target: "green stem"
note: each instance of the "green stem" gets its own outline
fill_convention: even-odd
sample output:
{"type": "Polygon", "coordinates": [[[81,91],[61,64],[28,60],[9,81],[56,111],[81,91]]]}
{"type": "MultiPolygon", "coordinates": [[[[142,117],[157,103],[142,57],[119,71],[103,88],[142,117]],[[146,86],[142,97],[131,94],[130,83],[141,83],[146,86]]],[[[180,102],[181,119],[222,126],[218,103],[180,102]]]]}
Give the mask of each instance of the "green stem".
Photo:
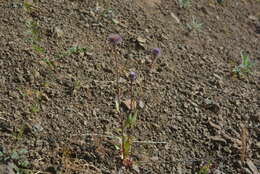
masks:
{"type": "Polygon", "coordinates": [[[133,109],[134,94],[133,96],[133,81],[131,79],[131,113],[133,109]]]}
{"type": "MultiPolygon", "coordinates": [[[[119,106],[121,102],[120,99],[120,94],[119,79],[119,69],[118,58],[116,53],[116,49],[114,46],[115,53],[114,57],[115,55],[116,69],[116,82],[117,94],[116,98],[117,96],[117,101],[119,104],[119,106]]],[[[119,109],[118,115],[121,121],[121,139],[122,143],[121,141],[122,145],[121,143],[122,148],[121,146],[122,150],[122,157],[124,161],[125,157],[125,150],[124,146],[125,142],[124,131],[124,119],[121,115],[120,108],[119,109]]]]}

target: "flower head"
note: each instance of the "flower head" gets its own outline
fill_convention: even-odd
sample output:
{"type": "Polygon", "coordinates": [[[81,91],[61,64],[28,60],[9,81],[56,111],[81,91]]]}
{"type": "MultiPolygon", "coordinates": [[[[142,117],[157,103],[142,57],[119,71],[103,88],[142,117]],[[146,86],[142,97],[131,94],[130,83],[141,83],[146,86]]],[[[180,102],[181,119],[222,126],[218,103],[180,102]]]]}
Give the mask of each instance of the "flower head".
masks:
{"type": "Polygon", "coordinates": [[[154,57],[158,57],[159,56],[161,52],[160,48],[153,48],[151,52],[154,57]]]}
{"type": "Polygon", "coordinates": [[[132,81],[136,80],[137,76],[138,75],[134,72],[130,72],[129,75],[129,79],[132,81]]]}
{"type": "Polygon", "coordinates": [[[122,42],[122,40],[123,40],[121,36],[117,34],[111,34],[108,36],[108,40],[111,44],[116,45],[122,42]]]}

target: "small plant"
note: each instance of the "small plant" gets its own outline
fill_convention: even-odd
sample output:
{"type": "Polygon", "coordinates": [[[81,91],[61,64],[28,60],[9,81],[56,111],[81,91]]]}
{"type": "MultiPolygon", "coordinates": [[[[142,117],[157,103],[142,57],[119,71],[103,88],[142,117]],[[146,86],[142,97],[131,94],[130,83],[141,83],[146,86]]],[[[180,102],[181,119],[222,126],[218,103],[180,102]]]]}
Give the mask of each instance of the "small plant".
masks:
{"type": "MultiPolygon", "coordinates": [[[[112,34],[107,38],[110,43],[110,53],[114,56],[115,60],[114,59],[115,64],[116,74],[116,92],[115,107],[116,113],[119,118],[120,123],[119,136],[111,136],[120,141],[114,144],[117,150],[119,150],[122,164],[124,166],[127,168],[137,168],[136,164],[132,161],[132,147],[133,143],[139,143],[164,144],[167,142],[138,141],[136,141],[133,135],[139,112],[139,109],[145,107],[142,101],[136,99],[135,88],[136,81],[138,77],[137,73],[131,70],[128,75],[129,87],[129,95],[128,99],[122,101],[122,97],[119,82],[120,72],[119,57],[117,49],[118,49],[117,45],[119,45],[123,40],[121,36],[117,34],[112,34]]],[[[161,53],[161,51],[158,47],[151,50],[152,57],[152,61],[149,65],[149,71],[152,69],[154,64],[161,53]]]]}
{"type": "Polygon", "coordinates": [[[101,16],[102,16],[109,19],[113,19],[115,16],[114,12],[112,8],[108,8],[110,9],[106,9],[102,11],[101,16]]]}
{"type": "Polygon", "coordinates": [[[47,66],[48,67],[53,70],[56,68],[57,68],[58,65],[56,59],[58,58],[56,57],[52,58],[48,57],[46,57],[42,59],[42,63],[43,61],[47,66]]]}
{"type": "Polygon", "coordinates": [[[65,52],[65,55],[78,54],[86,51],[86,48],[83,48],[78,46],[74,46],[74,47],[69,48],[67,52],[65,52]]]}
{"type": "Polygon", "coordinates": [[[73,84],[72,91],[71,92],[74,97],[76,95],[78,90],[82,87],[81,81],[80,80],[76,80],[73,84]]]}
{"type": "Polygon", "coordinates": [[[218,164],[217,163],[209,162],[211,161],[207,162],[199,161],[194,161],[192,172],[194,174],[210,174],[215,173],[218,167],[218,164]]]}
{"type": "MultiPolygon", "coordinates": [[[[123,165],[128,167],[132,166],[132,161],[130,157],[131,152],[131,148],[133,141],[132,132],[137,120],[138,112],[136,105],[136,101],[134,95],[134,82],[137,78],[137,74],[135,72],[131,72],[129,73],[130,87],[130,96],[131,94],[130,100],[123,101],[126,106],[128,110],[127,112],[127,116],[125,120],[123,120],[122,125],[122,130],[121,130],[123,133],[121,139],[121,149],[122,151],[121,156],[123,160],[123,165]]],[[[119,103],[116,104],[117,108],[117,112],[120,112],[119,103]]]]}
{"type": "Polygon", "coordinates": [[[40,111],[40,109],[38,105],[39,104],[33,104],[30,109],[31,113],[36,113],[40,111]]]}
{"type": "Polygon", "coordinates": [[[26,124],[22,125],[19,129],[18,127],[14,129],[13,133],[12,134],[14,137],[16,141],[18,141],[23,138],[23,137],[27,131],[28,130],[28,126],[29,125],[26,124]]]}
{"type": "Polygon", "coordinates": [[[191,23],[189,24],[187,24],[188,30],[191,32],[201,32],[201,31],[203,24],[198,22],[193,16],[191,23]]]}
{"type": "MultiPolygon", "coordinates": [[[[116,93],[115,106],[116,112],[119,118],[121,126],[119,130],[120,135],[115,137],[119,140],[119,144],[114,145],[120,152],[120,156],[122,161],[122,165],[128,168],[135,166],[131,156],[132,152],[132,147],[133,143],[137,142],[142,143],[164,143],[166,142],[136,141],[133,136],[134,130],[137,120],[139,111],[139,107],[142,108],[143,103],[140,101],[137,102],[135,92],[135,84],[138,77],[136,72],[132,71],[128,74],[129,86],[129,91],[130,95],[128,100],[121,101],[121,94],[119,82],[120,71],[119,60],[116,49],[118,44],[120,44],[123,40],[121,36],[117,34],[111,34],[108,38],[109,43],[110,41],[111,48],[110,50],[113,55],[115,59],[116,79],[116,93]]],[[[159,56],[161,52],[159,48],[155,48],[151,50],[152,57],[152,61],[149,68],[152,69],[154,64],[159,56]]]]}
{"type": "Polygon", "coordinates": [[[33,4],[32,1],[26,0],[24,0],[23,5],[24,10],[28,13],[30,14],[34,13],[36,8],[33,4]]]}
{"type": "Polygon", "coordinates": [[[76,46],[74,46],[68,49],[68,50],[60,54],[55,56],[55,58],[61,58],[72,55],[73,54],[78,54],[83,53],[87,51],[87,48],[76,46]]]}
{"type": "Polygon", "coordinates": [[[198,172],[195,173],[197,174],[209,174],[210,166],[209,165],[206,165],[202,166],[198,172]]]}
{"type": "MultiPolygon", "coordinates": [[[[40,42],[41,41],[40,32],[38,24],[38,22],[31,18],[30,18],[26,20],[25,23],[27,30],[25,34],[29,37],[26,39],[31,45],[33,50],[37,53],[44,53],[44,51],[45,51],[43,47],[41,47],[40,42]]],[[[31,1],[29,1],[25,0],[23,4],[24,9],[26,13],[31,15],[35,11],[36,7],[33,5],[31,1]]]]}
{"type": "Polygon", "coordinates": [[[26,39],[28,40],[27,41],[31,44],[34,51],[38,53],[42,53],[44,52],[44,48],[41,47],[40,44],[41,39],[40,34],[39,27],[36,21],[32,20],[27,20],[26,23],[27,30],[26,34],[30,37],[26,39]]]}
{"type": "Polygon", "coordinates": [[[253,65],[250,61],[249,56],[249,55],[244,54],[241,50],[241,57],[242,61],[241,64],[235,67],[232,72],[235,73],[239,74],[237,75],[249,74],[251,71],[251,69],[253,65]]]}
{"type": "MultiPolygon", "coordinates": [[[[131,150],[132,140],[132,138],[127,134],[126,133],[126,129],[129,125],[130,127],[132,122],[133,124],[133,119],[134,121],[131,111],[129,114],[126,120],[125,120],[122,112],[121,111],[121,106],[120,108],[121,102],[119,80],[119,66],[118,55],[114,55],[112,56],[115,56],[116,82],[116,98],[115,102],[116,106],[116,110],[120,120],[121,124],[121,129],[120,127],[121,135],[117,138],[119,138],[120,144],[118,148],[120,151],[120,155],[122,160],[122,164],[125,166],[130,167],[132,164],[132,162],[130,158],[129,158],[131,150]]],[[[112,47],[111,50],[114,54],[116,54],[116,46],[122,42],[123,40],[121,36],[117,34],[111,34],[108,38],[108,40],[110,43],[112,47]]],[[[131,106],[133,102],[131,97],[131,106]]]]}
{"type": "Polygon", "coordinates": [[[191,0],[177,0],[177,2],[180,8],[186,8],[190,6],[191,0]]]}
{"type": "Polygon", "coordinates": [[[17,174],[26,174],[28,173],[26,168],[28,168],[30,164],[29,163],[25,156],[28,151],[25,149],[20,149],[22,150],[11,152],[13,153],[6,153],[2,150],[0,150],[0,163],[8,164],[10,162],[16,164],[14,165],[14,169],[16,173],[17,174]]]}

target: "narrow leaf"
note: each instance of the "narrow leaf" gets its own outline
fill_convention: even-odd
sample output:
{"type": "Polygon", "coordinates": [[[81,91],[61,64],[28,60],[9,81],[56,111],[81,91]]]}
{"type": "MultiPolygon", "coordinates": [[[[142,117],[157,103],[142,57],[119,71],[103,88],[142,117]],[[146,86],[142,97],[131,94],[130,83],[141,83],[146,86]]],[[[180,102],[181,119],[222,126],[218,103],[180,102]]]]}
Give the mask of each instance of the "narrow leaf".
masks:
{"type": "Polygon", "coordinates": [[[125,121],[124,126],[124,128],[131,127],[132,117],[132,113],[130,113],[125,121]]]}
{"type": "Polygon", "coordinates": [[[124,147],[124,152],[123,152],[125,157],[128,157],[130,153],[131,145],[131,139],[128,137],[126,137],[123,145],[124,147]]]}
{"type": "Polygon", "coordinates": [[[120,112],[120,108],[118,100],[115,101],[116,107],[116,111],[119,112],[120,112]]]}
{"type": "Polygon", "coordinates": [[[131,122],[131,126],[134,126],[136,123],[138,112],[137,110],[136,110],[132,118],[131,122]]]}

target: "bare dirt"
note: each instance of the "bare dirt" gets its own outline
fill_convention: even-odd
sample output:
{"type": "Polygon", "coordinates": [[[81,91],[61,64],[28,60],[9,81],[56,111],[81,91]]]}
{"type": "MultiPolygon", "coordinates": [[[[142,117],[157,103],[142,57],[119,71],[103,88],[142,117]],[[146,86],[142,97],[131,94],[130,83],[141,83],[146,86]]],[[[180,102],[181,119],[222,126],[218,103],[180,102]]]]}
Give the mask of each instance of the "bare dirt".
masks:
{"type": "Polygon", "coordinates": [[[0,173],[13,174],[15,169],[25,173],[49,173],[53,174],[68,173],[108,173],[172,173],[176,174],[195,173],[204,166],[209,165],[210,172],[230,174],[239,173],[254,174],[259,173],[260,161],[260,52],[260,2],[256,0],[240,0],[228,1],[208,0],[192,1],[187,8],[180,8],[176,0],[61,0],[51,1],[43,0],[29,1],[25,4],[18,0],[0,1],[0,153],[9,159],[0,156],[0,173]],[[129,97],[129,83],[126,75],[131,71],[137,72],[138,76],[135,86],[136,95],[145,105],[139,115],[137,125],[134,133],[136,141],[166,142],[166,144],[134,143],[132,156],[136,165],[130,169],[125,169],[120,163],[120,156],[114,145],[114,140],[108,137],[118,135],[119,121],[115,108],[116,87],[115,82],[116,73],[114,56],[118,56],[120,65],[120,84],[124,99],[129,97]],[[233,69],[241,63],[241,50],[248,54],[253,64],[251,74],[245,75],[232,73],[233,69]],[[123,43],[119,45],[117,54],[112,54],[107,38],[112,32],[122,35],[123,43]],[[161,48],[161,54],[156,63],[153,71],[147,71],[146,61],[151,61],[150,50],[156,47],[161,48]],[[28,152],[15,159],[9,156],[25,148],[28,152]],[[245,158],[241,160],[241,149],[243,142],[245,158]],[[192,20],[201,25],[192,27],[192,20]],[[29,165],[22,165],[21,161],[28,161],[29,165]]]}

